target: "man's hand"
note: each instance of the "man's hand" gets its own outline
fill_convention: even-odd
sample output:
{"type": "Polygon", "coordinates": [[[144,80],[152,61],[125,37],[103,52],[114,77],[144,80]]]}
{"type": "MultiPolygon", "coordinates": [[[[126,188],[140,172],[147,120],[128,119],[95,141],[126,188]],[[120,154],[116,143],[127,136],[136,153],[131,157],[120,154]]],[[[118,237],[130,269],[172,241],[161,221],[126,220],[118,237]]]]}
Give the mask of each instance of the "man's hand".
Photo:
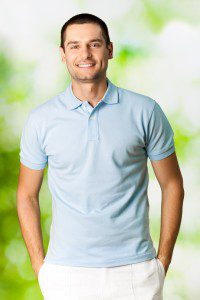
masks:
{"type": "Polygon", "coordinates": [[[165,272],[165,276],[166,276],[169,266],[171,262],[172,261],[163,257],[157,256],[157,257],[161,262],[163,265],[165,272]]]}
{"type": "Polygon", "coordinates": [[[44,262],[43,261],[41,262],[37,265],[33,266],[32,264],[32,267],[37,278],[38,280],[38,277],[39,271],[42,266],[44,262]]]}

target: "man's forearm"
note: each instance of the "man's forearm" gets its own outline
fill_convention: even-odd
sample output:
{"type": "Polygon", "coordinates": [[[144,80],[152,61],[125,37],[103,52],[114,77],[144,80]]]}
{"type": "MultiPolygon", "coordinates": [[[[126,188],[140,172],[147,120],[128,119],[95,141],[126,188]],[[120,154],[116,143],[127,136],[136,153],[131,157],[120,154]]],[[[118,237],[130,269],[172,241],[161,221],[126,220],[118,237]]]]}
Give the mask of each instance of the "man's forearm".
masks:
{"type": "Polygon", "coordinates": [[[180,227],[182,216],[182,210],[184,195],[184,190],[182,184],[172,183],[162,190],[162,194],[161,217],[161,224],[160,237],[157,257],[162,259],[163,262],[166,262],[166,264],[170,264],[172,257],[173,251],[178,234],[180,227]]]}
{"type": "Polygon", "coordinates": [[[33,198],[27,197],[25,200],[22,196],[18,196],[17,199],[17,208],[20,225],[22,233],[30,258],[32,266],[36,274],[38,270],[40,265],[42,264],[44,257],[44,252],[42,234],[40,218],[40,211],[39,202],[37,198],[33,198]]]}

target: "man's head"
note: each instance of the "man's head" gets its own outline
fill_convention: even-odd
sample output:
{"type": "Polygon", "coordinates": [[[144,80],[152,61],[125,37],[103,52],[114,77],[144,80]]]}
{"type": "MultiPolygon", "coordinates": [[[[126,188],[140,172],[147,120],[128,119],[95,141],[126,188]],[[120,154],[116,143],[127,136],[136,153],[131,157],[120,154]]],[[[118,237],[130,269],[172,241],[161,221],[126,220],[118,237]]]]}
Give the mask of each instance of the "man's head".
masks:
{"type": "Polygon", "coordinates": [[[79,14],[74,16],[66,22],[63,26],[61,30],[61,38],[60,49],[62,61],[67,65],[67,68],[72,78],[77,81],[86,82],[92,82],[101,78],[106,77],[106,72],[108,64],[108,59],[111,59],[113,54],[113,46],[110,40],[108,30],[106,24],[99,18],[91,14],[84,13],[86,14],[79,14]],[[88,66],[85,64],[92,64],[92,66],[88,66]]]}

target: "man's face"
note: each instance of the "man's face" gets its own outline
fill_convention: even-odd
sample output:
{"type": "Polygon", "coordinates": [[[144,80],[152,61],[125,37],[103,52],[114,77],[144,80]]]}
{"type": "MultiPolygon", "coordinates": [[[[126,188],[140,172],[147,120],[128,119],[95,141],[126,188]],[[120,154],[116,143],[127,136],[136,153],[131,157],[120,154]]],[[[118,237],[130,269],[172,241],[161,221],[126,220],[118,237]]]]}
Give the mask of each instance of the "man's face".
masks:
{"type": "Polygon", "coordinates": [[[113,49],[112,42],[107,49],[106,47],[106,43],[102,35],[101,27],[97,24],[89,23],[84,24],[74,24],[67,27],[65,34],[65,44],[64,42],[65,51],[60,47],[61,56],[63,63],[66,63],[69,72],[72,78],[77,81],[86,82],[92,82],[101,78],[105,76],[108,65],[108,59],[112,59],[113,49]]]}

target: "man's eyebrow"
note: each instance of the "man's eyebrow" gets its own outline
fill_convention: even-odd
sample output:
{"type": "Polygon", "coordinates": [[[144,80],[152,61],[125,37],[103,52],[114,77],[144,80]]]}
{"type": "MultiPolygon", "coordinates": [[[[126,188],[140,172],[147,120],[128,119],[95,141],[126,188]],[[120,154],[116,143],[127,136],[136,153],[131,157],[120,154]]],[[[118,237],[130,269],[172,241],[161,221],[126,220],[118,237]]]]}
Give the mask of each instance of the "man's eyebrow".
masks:
{"type": "MultiPolygon", "coordinates": [[[[102,42],[102,39],[98,38],[93,39],[89,40],[89,42],[102,42]]],[[[69,41],[66,46],[70,45],[71,44],[77,44],[80,42],[75,40],[73,41],[69,41]]]]}

